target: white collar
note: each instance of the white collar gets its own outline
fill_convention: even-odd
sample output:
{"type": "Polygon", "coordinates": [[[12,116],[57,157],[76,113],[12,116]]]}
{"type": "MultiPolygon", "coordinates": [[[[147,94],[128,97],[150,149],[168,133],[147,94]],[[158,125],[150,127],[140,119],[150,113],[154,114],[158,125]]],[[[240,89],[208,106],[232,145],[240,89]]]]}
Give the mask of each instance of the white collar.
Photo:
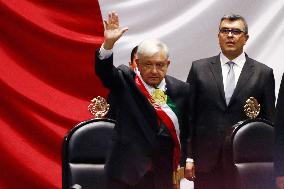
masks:
{"type": "Polygon", "coordinates": [[[220,56],[220,58],[221,66],[225,65],[227,62],[231,61],[235,63],[235,65],[240,66],[238,67],[243,67],[243,66],[246,61],[246,57],[244,52],[234,59],[233,60],[229,60],[221,51],[220,56]]]}

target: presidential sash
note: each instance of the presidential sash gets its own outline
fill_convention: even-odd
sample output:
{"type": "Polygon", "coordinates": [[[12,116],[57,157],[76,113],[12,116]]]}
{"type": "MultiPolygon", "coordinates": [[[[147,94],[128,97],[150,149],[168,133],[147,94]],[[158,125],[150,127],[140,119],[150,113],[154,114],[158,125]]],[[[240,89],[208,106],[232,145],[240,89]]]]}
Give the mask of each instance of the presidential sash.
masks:
{"type": "Polygon", "coordinates": [[[158,116],[163,122],[167,128],[174,142],[173,161],[173,170],[177,170],[180,160],[180,155],[181,147],[179,137],[180,132],[179,128],[179,124],[177,114],[176,107],[169,97],[160,89],[155,89],[154,93],[151,95],[145,86],[143,82],[139,76],[139,73],[136,72],[135,81],[137,85],[140,90],[153,106],[158,116]]]}

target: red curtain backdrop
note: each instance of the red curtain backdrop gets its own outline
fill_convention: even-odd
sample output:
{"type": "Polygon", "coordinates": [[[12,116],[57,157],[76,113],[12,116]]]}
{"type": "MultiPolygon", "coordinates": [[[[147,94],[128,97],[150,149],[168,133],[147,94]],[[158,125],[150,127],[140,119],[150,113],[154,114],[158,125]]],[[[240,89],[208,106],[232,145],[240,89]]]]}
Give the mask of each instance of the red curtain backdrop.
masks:
{"type": "Polygon", "coordinates": [[[92,117],[87,109],[91,99],[98,95],[105,96],[107,92],[94,73],[94,49],[99,47],[103,39],[103,27],[100,9],[97,1],[90,0],[0,0],[0,48],[0,89],[1,93],[0,100],[0,112],[1,116],[0,125],[0,189],[9,189],[24,188],[31,189],[42,189],[61,188],[61,147],[64,134],[78,123],[92,117]]]}

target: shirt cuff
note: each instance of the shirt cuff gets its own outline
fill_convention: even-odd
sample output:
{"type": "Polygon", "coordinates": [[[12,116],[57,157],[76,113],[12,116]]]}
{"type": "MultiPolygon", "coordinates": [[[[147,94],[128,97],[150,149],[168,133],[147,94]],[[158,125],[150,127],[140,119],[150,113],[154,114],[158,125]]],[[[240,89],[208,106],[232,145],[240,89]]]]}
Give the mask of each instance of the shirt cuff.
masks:
{"type": "Polygon", "coordinates": [[[99,51],[99,55],[98,56],[100,60],[103,60],[109,58],[113,53],[111,48],[111,50],[107,50],[103,48],[103,45],[105,44],[102,44],[99,51]]]}
{"type": "Polygon", "coordinates": [[[191,158],[187,158],[186,161],[186,163],[193,163],[195,161],[191,158]]]}

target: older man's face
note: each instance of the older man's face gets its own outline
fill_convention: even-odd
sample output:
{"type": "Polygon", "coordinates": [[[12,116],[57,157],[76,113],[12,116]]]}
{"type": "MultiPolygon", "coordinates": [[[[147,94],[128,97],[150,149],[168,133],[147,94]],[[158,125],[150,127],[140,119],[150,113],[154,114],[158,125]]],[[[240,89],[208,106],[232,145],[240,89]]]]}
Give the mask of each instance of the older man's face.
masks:
{"type": "Polygon", "coordinates": [[[165,76],[167,72],[168,66],[170,63],[170,62],[166,57],[165,53],[161,52],[159,52],[151,56],[145,56],[145,55],[140,57],[137,62],[138,62],[138,68],[140,72],[141,76],[144,81],[144,82],[153,87],[157,87],[163,79],[165,76]]]}

